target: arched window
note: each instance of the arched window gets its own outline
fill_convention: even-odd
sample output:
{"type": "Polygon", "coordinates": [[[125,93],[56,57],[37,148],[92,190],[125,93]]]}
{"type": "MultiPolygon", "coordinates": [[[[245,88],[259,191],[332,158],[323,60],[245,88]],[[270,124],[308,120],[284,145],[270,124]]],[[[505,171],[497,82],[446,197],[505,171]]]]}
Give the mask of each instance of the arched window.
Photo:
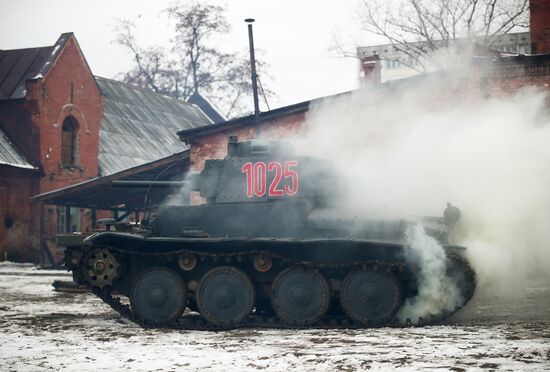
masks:
{"type": "Polygon", "coordinates": [[[73,166],[77,164],[77,138],[78,124],[76,120],[73,116],[69,116],[64,119],[62,127],[62,146],[61,159],[62,165],[67,166],[73,166]]]}

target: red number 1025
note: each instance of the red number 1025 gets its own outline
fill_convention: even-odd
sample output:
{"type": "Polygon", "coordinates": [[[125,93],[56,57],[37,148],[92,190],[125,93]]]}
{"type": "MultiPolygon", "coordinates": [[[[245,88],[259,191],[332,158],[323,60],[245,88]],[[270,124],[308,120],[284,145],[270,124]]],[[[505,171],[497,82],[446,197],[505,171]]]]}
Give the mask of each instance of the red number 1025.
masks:
{"type": "Polygon", "coordinates": [[[264,162],[258,162],[254,163],[250,162],[245,163],[242,168],[242,173],[246,173],[247,197],[263,197],[267,192],[270,197],[287,195],[291,196],[297,194],[299,185],[298,172],[293,168],[297,167],[297,161],[285,161],[284,166],[279,162],[271,162],[267,164],[264,162]],[[273,180],[268,189],[267,184],[267,172],[273,173],[273,180]],[[281,189],[279,184],[282,179],[289,180],[281,189]]]}

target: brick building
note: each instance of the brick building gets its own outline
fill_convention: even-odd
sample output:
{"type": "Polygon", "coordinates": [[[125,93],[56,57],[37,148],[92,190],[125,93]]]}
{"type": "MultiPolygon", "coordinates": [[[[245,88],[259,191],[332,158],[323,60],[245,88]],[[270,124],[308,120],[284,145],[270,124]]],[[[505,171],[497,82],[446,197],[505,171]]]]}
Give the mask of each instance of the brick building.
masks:
{"type": "Polygon", "coordinates": [[[0,51],[0,257],[12,260],[36,260],[40,245],[53,246],[56,232],[89,230],[95,219],[95,211],[76,208],[57,208],[29,202],[32,196],[110,174],[186,150],[174,134],[177,130],[212,124],[211,120],[196,106],[164,97],[149,91],[111,80],[94,77],[74,35],[68,32],[61,35],[54,46],[0,51]]]}

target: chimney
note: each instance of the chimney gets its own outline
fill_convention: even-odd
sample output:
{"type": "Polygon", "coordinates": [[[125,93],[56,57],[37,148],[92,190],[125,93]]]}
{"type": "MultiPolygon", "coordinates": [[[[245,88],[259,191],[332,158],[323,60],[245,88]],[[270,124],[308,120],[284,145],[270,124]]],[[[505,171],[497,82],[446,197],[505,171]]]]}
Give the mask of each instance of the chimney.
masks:
{"type": "Polygon", "coordinates": [[[531,54],[550,54],[550,0],[530,0],[530,14],[531,48],[531,54]]]}
{"type": "Polygon", "coordinates": [[[376,83],[376,84],[381,82],[381,65],[380,60],[378,55],[374,55],[372,56],[364,57],[360,59],[361,67],[361,75],[362,79],[361,80],[362,84],[369,83],[376,83]]]}

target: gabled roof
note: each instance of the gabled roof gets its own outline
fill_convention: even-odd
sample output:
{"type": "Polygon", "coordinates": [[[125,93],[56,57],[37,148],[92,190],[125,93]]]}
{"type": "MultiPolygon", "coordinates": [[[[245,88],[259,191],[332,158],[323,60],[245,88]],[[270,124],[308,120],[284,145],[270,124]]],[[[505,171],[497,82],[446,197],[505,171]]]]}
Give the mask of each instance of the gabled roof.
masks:
{"type": "Polygon", "coordinates": [[[223,122],[228,120],[223,114],[219,112],[213,104],[207,99],[199,93],[195,92],[187,100],[187,102],[193,104],[197,106],[211,119],[213,123],[218,123],[223,122]]]}
{"type": "Polygon", "coordinates": [[[26,93],[26,82],[30,80],[42,78],[46,75],[68,39],[74,34],[64,32],[53,46],[12,50],[0,50],[0,100],[25,98],[26,93]]]}
{"type": "Polygon", "coordinates": [[[188,149],[185,145],[178,140],[177,131],[202,127],[211,125],[211,120],[197,107],[191,104],[164,96],[143,88],[112,80],[99,77],[95,77],[97,83],[104,100],[104,112],[100,127],[99,167],[101,176],[107,175],[177,153],[188,149]]]}
{"type": "Polygon", "coordinates": [[[26,158],[16,147],[9,139],[0,127],[0,165],[6,165],[18,168],[30,169],[34,170],[38,169],[30,163],[26,158]]]}

